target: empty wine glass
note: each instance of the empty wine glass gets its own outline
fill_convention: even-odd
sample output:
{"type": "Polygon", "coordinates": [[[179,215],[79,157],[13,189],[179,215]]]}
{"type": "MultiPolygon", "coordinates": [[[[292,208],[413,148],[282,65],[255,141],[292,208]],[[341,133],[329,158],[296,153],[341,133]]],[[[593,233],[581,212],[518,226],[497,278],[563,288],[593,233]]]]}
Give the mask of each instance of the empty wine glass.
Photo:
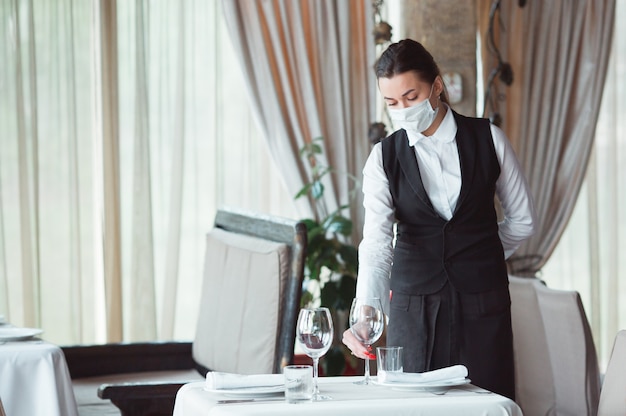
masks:
{"type": "MultiPolygon", "coordinates": [[[[379,339],[382,334],[384,326],[384,317],[382,309],[382,305],[379,298],[357,298],[353,299],[349,317],[350,327],[351,331],[357,339],[367,347],[368,347],[379,339]]],[[[369,384],[370,376],[369,359],[365,358],[365,371],[363,380],[355,382],[357,384],[369,384]]]]}
{"type": "Polygon", "coordinates": [[[313,401],[326,400],[331,398],[328,396],[320,395],[318,385],[318,370],[319,358],[325,354],[330,348],[333,338],[333,324],[331,315],[328,308],[323,307],[311,309],[301,309],[298,317],[296,334],[299,343],[304,351],[313,361],[314,390],[313,401]]]}

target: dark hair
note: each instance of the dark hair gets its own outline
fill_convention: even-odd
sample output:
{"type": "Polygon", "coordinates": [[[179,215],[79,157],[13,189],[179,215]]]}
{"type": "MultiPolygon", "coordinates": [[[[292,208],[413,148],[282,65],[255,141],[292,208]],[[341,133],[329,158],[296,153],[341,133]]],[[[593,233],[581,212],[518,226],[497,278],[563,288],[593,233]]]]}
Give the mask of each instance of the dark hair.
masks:
{"type": "MultiPolygon", "coordinates": [[[[376,78],[390,78],[395,75],[411,71],[415,71],[421,80],[432,84],[435,81],[436,77],[441,75],[440,71],[432,55],[426,50],[422,44],[410,39],[405,39],[395,43],[391,44],[381,55],[377,61],[375,67],[376,78]]],[[[441,100],[448,103],[445,87],[441,95],[441,100]]]]}

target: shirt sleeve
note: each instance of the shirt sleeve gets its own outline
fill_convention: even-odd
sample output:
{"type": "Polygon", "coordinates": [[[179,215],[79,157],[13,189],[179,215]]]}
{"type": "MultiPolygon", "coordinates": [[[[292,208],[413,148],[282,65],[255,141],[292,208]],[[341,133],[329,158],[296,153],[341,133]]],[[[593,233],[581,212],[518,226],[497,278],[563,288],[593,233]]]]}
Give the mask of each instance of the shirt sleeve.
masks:
{"type": "Polygon", "coordinates": [[[363,238],[359,246],[359,268],[356,293],[357,297],[380,297],[385,314],[389,313],[389,283],[391,266],[393,259],[393,226],[395,221],[393,203],[386,174],[382,165],[382,145],[378,142],[372,150],[363,170],[363,202],[365,213],[363,233],[363,238]]]}
{"type": "Polygon", "coordinates": [[[496,192],[503,209],[503,219],[499,223],[499,234],[504,250],[505,258],[509,258],[521,244],[525,240],[534,234],[536,221],[534,206],[527,182],[512,147],[503,131],[495,125],[491,125],[491,131],[498,160],[501,168],[501,172],[496,184],[496,192]]]}

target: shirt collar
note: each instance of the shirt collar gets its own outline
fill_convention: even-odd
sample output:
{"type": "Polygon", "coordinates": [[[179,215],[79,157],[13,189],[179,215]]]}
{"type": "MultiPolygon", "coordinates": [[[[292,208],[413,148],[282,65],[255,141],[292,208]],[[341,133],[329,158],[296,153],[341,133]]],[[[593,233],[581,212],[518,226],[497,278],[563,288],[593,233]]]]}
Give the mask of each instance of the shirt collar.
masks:
{"type": "MultiPolygon", "coordinates": [[[[447,104],[441,102],[440,105],[445,106],[446,110],[447,110],[443,120],[435,132],[430,138],[433,141],[437,140],[443,143],[449,143],[455,139],[457,130],[457,125],[451,110],[447,104]]],[[[413,147],[420,141],[429,137],[419,133],[415,135],[407,135],[408,137],[409,146],[413,147]]]]}

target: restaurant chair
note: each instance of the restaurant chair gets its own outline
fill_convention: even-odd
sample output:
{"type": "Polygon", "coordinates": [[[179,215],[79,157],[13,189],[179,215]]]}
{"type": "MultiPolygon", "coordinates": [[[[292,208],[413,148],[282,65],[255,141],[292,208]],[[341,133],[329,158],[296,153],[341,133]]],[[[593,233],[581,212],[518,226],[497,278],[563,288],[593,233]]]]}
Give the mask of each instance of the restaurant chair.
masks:
{"type": "Polygon", "coordinates": [[[176,392],[186,382],[203,380],[207,371],[219,371],[245,374],[266,373],[281,373],[283,367],[293,362],[296,320],[300,305],[307,237],[304,223],[274,217],[264,216],[223,209],[217,212],[214,228],[207,234],[203,283],[194,342],[164,342],[63,347],[74,385],[81,416],[109,400],[119,408],[123,416],[172,415],[176,392]],[[93,402],[96,391],[101,404],[93,402]]]}
{"type": "Polygon", "coordinates": [[[578,292],[548,288],[543,281],[536,278],[509,276],[510,287],[516,378],[516,399],[525,416],[542,415],[596,415],[600,391],[600,376],[596,351],[588,321],[578,292]]]}
{"type": "Polygon", "coordinates": [[[617,333],[610,358],[602,385],[601,390],[598,412],[598,416],[621,416],[626,415],[626,330],[622,330],[617,333]]]}
{"type": "Polygon", "coordinates": [[[545,330],[536,293],[537,279],[509,276],[509,287],[511,298],[511,309],[514,349],[516,400],[526,416],[541,415],[550,415],[555,401],[554,381],[545,330]]]}

